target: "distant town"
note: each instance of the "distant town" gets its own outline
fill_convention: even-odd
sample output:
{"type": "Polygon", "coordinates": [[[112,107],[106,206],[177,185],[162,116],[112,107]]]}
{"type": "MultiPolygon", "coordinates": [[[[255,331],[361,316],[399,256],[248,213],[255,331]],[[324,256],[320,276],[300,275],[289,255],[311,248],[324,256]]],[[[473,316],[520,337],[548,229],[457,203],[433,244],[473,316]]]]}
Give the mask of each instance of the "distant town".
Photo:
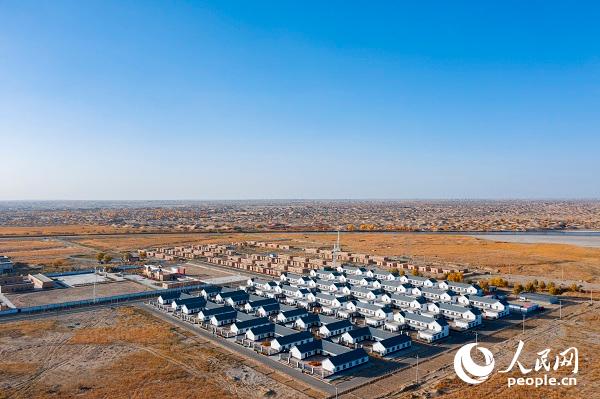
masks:
{"type": "Polygon", "coordinates": [[[291,231],[411,231],[415,232],[532,231],[559,230],[600,230],[600,201],[517,200],[513,201],[459,200],[420,201],[308,200],[282,201],[130,201],[126,202],[92,201],[0,202],[0,233],[11,234],[10,227],[29,226],[79,226],[86,225],[99,226],[130,232],[248,232],[291,231]]]}

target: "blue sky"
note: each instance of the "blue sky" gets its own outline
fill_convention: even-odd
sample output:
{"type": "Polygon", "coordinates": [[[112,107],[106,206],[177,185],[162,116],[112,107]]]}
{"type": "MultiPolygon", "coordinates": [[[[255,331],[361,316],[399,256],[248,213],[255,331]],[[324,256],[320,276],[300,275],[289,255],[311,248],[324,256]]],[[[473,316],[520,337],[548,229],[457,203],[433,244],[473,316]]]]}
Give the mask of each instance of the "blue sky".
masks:
{"type": "Polygon", "coordinates": [[[270,198],[600,198],[600,6],[591,2],[381,2],[115,1],[10,1],[0,1],[0,138],[3,162],[0,171],[0,199],[223,199],[270,198]]]}

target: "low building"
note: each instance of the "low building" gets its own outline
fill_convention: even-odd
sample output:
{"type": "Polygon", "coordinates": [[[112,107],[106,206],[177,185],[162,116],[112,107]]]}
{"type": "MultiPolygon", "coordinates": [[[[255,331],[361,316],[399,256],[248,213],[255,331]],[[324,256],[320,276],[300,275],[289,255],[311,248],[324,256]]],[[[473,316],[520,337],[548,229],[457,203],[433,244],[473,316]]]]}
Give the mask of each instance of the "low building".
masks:
{"type": "Polygon", "coordinates": [[[281,311],[277,314],[276,319],[276,321],[283,324],[289,323],[294,321],[300,318],[301,317],[308,315],[308,311],[305,309],[292,309],[290,310],[281,311]]]}
{"type": "Polygon", "coordinates": [[[205,298],[199,297],[192,297],[184,300],[180,302],[181,304],[181,312],[184,314],[189,315],[197,313],[206,307],[207,302],[205,298]]]}
{"type": "Polygon", "coordinates": [[[208,308],[201,310],[198,314],[198,319],[202,321],[208,321],[213,316],[222,313],[228,313],[235,312],[237,313],[233,307],[229,306],[218,306],[214,307],[208,308]]]}
{"type": "Polygon", "coordinates": [[[480,309],[483,313],[484,317],[491,319],[497,319],[505,316],[509,314],[509,310],[508,303],[504,300],[489,296],[468,296],[469,304],[474,307],[480,309]]]}
{"type": "Polygon", "coordinates": [[[245,334],[249,330],[252,328],[269,325],[272,324],[267,317],[260,317],[258,318],[251,318],[244,320],[236,320],[230,327],[231,332],[237,335],[245,334]]]}
{"type": "Polygon", "coordinates": [[[303,331],[292,334],[277,337],[271,341],[271,347],[278,352],[282,352],[287,351],[296,346],[308,343],[313,341],[314,339],[313,335],[307,331],[303,331]]]}
{"type": "Polygon", "coordinates": [[[46,276],[40,273],[36,274],[30,274],[28,275],[28,279],[34,284],[34,288],[43,289],[54,288],[55,283],[54,280],[53,280],[46,276]]]}
{"type": "Polygon", "coordinates": [[[3,273],[8,273],[12,272],[14,267],[13,263],[9,257],[2,255],[0,255],[0,274],[3,273]]]}
{"type": "Polygon", "coordinates": [[[237,319],[237,311],[233,310],[235,311],[220,313],[216,314],[210,317],[210,324],[214,325],[215,326],[222,326],[234,323],[237,319]]]}
{"type": "Polygon", "coordinates": [[[375,342],[372,347],[373,351],[383,356],[390,354],[409,347],[412,345],[412,340],[408,335],[404,334],[397,334],[397,335],[375,342]]]}
{"type": "Polygon", "coordinates": [[[539,309],[539,304],[531,302],[509,302],[509,311],[513,313],[525,314],[529,314],[533,313],[539,309]]]}
{"type": "Polygon", "coordinates": [[[10,293],[28,291],[34,289],[34,284],[23,276],[5,276],[0,278],[0,293],[10,293]]]}
{"type": "Polygon", "coordinates": [[[559,303],[559,298],[556,296],[544,294],[536,293],[525,292],[521,292],[518,297],[520,301],[527,301],[536,303],[541,304],[555,304],[559,303]]]}
{"type": "Polygon", "coordinates": [[[327,338],[342,334],[355,328],[355,326],[348,320],[341,320],[337,321],[323,325],[319,328],[319,335],[322,337],[327,338]]]}
{"type": "Polygon", "coordinates": [[[331,356],[326,359],[322,362],[322,368],[330,373],[334,374],[341,371],[349,369],[368,362],[369,358],[366,352],[362,348],[358,348],[335,356],[331,356]]]}

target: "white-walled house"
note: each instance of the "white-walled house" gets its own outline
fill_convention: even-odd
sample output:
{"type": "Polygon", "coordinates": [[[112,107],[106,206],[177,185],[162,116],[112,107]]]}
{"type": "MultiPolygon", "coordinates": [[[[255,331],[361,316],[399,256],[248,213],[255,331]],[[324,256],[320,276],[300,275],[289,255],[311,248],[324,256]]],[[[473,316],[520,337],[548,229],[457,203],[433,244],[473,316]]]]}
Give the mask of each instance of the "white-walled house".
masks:
{"type": "Polygon", "coordinates": [[[469,304],[474,307],[480,309],[483,313],[484,317],[491,319],[495,319],[503,317],[508,315],[510,311],[509,306],[507,302],[493,297],[481,296],[468,296],[469,304]]]}
{"type": "Polygon", "coordinates": [[[436,302],[428,304],[428,311],[434,314],[439,314],[443,316],[447,319],[453,320],[455,328],[468,329],[481,325],[482,321],[481,313],[478,309],[474,309],[458,305],[441,302],[436,302]]]}
{"type": "Polygon", "coordinates": [[[483,291],[477,284],[464,283],[460,282],[443,281],[439,283],[439,288],[446,290],[451,290],[459,294],[470,295],[482,295],[483,291]]]}
{"type": "Polygon", "coordinates": [[[324,338],[329,338],[334,336],[339,335],[356,327],[349,321],[347,320],[342,320],[322,325],[319,329],[319,335],[324,338]]]}

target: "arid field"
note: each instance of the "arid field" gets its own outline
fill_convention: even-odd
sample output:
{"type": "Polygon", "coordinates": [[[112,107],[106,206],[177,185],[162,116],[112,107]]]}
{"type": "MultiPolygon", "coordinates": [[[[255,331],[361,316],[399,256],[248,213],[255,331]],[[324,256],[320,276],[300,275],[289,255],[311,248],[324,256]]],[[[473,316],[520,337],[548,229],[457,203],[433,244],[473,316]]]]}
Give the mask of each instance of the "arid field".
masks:
{"type": "Polygon", "coordinates": [[[138,308],[128,307],[114,310],[104,309],[75,314],[66,314],[45,319],[0,324],[0,351],[2,358],[0,365],[0,398],[200,398],[304,398],[308,396],[267,376],[253,364],[217,346],[154,318],[138,308]]]}
{"type": "MultiPolygon", "coordinates": [[[[558,279],[563,274],[571,279],[600,282],[600,248],[593,248],[559,244],[536,244],[496,242],[478,238],[473,236],[401,233],[396,234],[372,233],[344,233],[341,239],[342,250],[384,255],[398,256],[407,255],[421,261],[459,264],[471,268],[482,268],[493,272],[508,273],[558,279]]],[[[89,237],[73,239],[73,242],[104,251],[118,251],[156,246],[167,246],[209,243],[223,243],[246,240],[283,240],[291,244],[304,247],[311,246],[331,247],[336,239],[336,234],[321,234],[284,233],[280,234],[221,234],[157,235],[105,237],[89,237]]]]}

